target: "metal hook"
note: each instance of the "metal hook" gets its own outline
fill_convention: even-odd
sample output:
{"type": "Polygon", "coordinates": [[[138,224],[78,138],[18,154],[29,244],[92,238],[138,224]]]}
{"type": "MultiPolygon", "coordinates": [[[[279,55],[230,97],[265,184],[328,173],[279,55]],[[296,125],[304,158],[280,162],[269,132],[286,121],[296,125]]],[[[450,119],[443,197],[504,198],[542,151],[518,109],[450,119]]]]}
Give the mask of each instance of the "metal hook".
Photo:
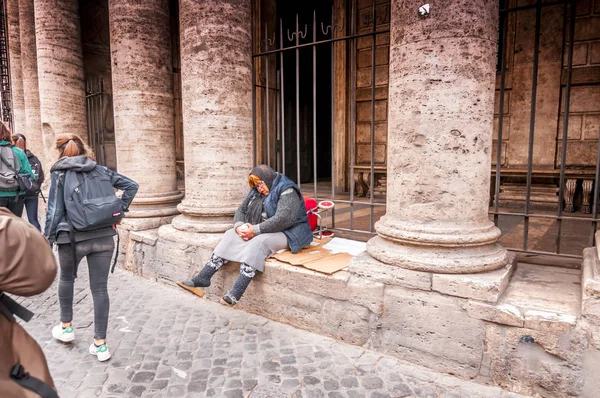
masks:
{"type": "Polygon", "coordinates": [[[290,37],[289,29],[286,30],[287,37],[290,42],[295,40],[296,34],[296,32],[293,32],[290,37]]]}
{"type": "Polygon", "coordinates": [[[307,33],[307,24],[305,24],[305,28],[303,33],[299,31],[300,32],[297,32],[300,37],[300,38],[304,39],[306,37],[307,33]]]}
{"type": "Polygon", "coordinates": [[[323,34],[325,36],[329,34],[330,29],[332,29],[332,26],[328,24],[324,30],[324,24],[325,23],[321,22],[321,30],[323,34]]]}
{"type": "Polygon", "coordinates": [[[387,23],[388,17],[388,5],[385,5],[385,8],[383,14],[381,22],[380,19],[380,14],[376,16],[376,23],[379,24],[383,24],[387,23]]]}
{"type": "Polygon", "coordinates": [[[371,25],[372,19],[372,15],[370,14],[363,14],[363,18],[362,19],[363,25],[365,25],[367,27],[371,25]]]}
{"type": "Polygon", "coordinates": [[[276,37],[274,32],[273,35],[273,39],[267,38],[268,44],[271,46],[275,44],[276,42],[276,37]]]}

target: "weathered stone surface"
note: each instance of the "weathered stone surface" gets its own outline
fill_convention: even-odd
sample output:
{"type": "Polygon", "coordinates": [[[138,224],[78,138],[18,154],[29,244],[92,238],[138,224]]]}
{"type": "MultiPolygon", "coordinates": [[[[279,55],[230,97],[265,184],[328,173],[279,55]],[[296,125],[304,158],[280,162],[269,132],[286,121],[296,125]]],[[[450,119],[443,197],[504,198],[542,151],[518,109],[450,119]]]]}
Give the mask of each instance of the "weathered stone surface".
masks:
{"type": "MultiPolygon", "coordinates": [[[[582,279],[582,291],[581,314],[593,324],[600,328],[600,266],[597,254],[597,248],[592,247],[584,249],[583,254],[582,279]]],[[[596,240],[599,236],[597,232],[596,240]]]]}
{"type": "Polygon", "coordinates": [[[549,332],[523,328],[507,327],[488,323],[486,327],[486,354],[491,358],[490,371],[493,382],[512,391],[523,394],[549,396],[579,395],[583,385],[582,362],[583,355],[587,348],[585,333],[582,329],[576,328],[563,332],[549,332]]]}
{"type": "Polygon", "coordinates": [[[505,325],[523,327],[525,319],[519,308],[509,304],[500,304],[496,305],[477,301],[469,301],[466,308],[469,315],[473,318],[487,321],[505,325]]]}
{"type": "Polygon", "coordinates": [[[576,325],[577,319],[575,315],[569,314],[560,314],[552,312],[536,310],[526,310],[524,314],[525,320],[524,327],[543,331],[568,331],[571,327],[576,325]]]}
{"type": "Polygon", "coordinates": [[[462,309],[464,302],[460,299],[441,295],[434,292],[426,292],[395,287],[386,289],[384,313],[380,319],[375,338],[372,344],[375,349],[398,356],[403,359],[441,371],[466,377],[475,377],[479,372],[483,350],[484,336],[484,323],[468,316],[467,311],[462,309]]]}
{"type": "Polygon", "coordinates": [[[511,255],[511,259],[505,267],[497,270],[475,274],[432,274],[432,290],[448,295],[496,303],[507,287],[510,279],[516,266],[516,259],[514,255],[511,255]]]}
{"type": "Polygon", "coordinates": [[[21,49],[21,63],[23,78],[23,88],[25,111],[26,135],[28,139],[27,146],[44,164],[49,164],[48,155],[44,150],[45,145],[43,140],[41,127],[40,108],[37,61],[37,55],[35,29],[34,0],[19,0],[19,18],[21,49]]]}
{"type": "Polygon", "coordinates": [[[312,271],[300,266],[295,266],[269,258],[265,266],[265,272],[258,275],[255,280],[272,285],[284,285],[300,294],[303,292],[310,293],[337,300],[348,301],[365,307],[379,316],[383,310],[384,285],[364,278],[358,278],[345,271],[340,271],[330,275],[312,271]]]}
{"type": "Polygon", "coordinates": [[[175,206],[184,195],[177,190],[175,160],[173,101],[172,53],[168,2],[153,0],[141,2],[130,0],[109,0],[113,98],[117,159],[119,171],[136,181],[140,187],[127,217],[144,218],[179,214],[175,206]]]}
{"type": "Polygon", "coordinates": [[[56,135],[69,132],[79,134],[85,141],[87,137],[87,123],[83,64],[81,42],[79,11],[79,2],[75,0],[35,0],[35,19],[41,120],[45,137],[46,151],[55,153],[53,146],[56,135]]]}
{"type": "Polygon", "coordinates": [[[180,5],[180,22],[182,95],[185,159],[194,159],[193,163],[185,162],[186,197],[178,208],[183,214],[174,219],[173,224],[177,229],[200,232],[223,232],[231,226],[231,217],[247,193],[247,176],[252,166],[252,136],[251,15],[250,0],[230,2],[199,2],[191,0],[181,0],[180,5]]]}
{"type": "Polygon", "coordinates": [[[19,4],[19,0],[7,0],[5,3],[6,16],[8,20],[8,46],[10,62],[10,80],[11,86],[12,108],[13,124],[12,133],[21,133],[27,135],[26,126],[26,112],[25,108],[21,50],[19,4]]]}
{"type": "Polygon", "coordinates": [[[379,236],[370,240],[367,249],[369,254],[382,262],[410,269],[442,273],[470,273],[501,268],[507,264],[506,250],[495,244],[501,232],[488,219],[490,153],[492,141],[497,30],[497,3],[481,1],[445,1],[436,3],[436,8],[445,10],[429,18],[419,18],[417,11],[422,4],[415,0],[406,1],[394,0],[391,5],[390,73],[388,131],[387,213],[376,224],[375,228],[379,236]]]}
{"type": "Polygon", "coordinates": [[[367,278],[374,281],[388,285],[394,285],[423,290],[431,290],[431,273],[409,270],[399,267],[385,264],[373,258],[365,252],[352,259],[348,267],[349,272],[360,277],[367,278]]]}

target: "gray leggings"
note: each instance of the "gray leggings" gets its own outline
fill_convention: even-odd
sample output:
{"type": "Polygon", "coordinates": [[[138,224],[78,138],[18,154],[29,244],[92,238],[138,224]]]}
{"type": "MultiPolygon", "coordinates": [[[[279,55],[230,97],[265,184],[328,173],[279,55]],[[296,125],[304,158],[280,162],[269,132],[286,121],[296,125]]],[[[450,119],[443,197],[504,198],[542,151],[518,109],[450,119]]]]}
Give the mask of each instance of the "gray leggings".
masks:
{"type": "Polygon", "coordinates": [[[74,264],[72,248],[70,244],[59,244],[58,250],[60,269],[58,292],[60,307],[60,322],[71,322],[73,318],[74,274],[75,269],[83,257],[87,257],[90,287],[94,305],[94,311],[95,339],[106,339],[110,302],[107,287],[107,283],[114,246],[113,236],[87,240],[76,243],[76,264],[74,264]]]}

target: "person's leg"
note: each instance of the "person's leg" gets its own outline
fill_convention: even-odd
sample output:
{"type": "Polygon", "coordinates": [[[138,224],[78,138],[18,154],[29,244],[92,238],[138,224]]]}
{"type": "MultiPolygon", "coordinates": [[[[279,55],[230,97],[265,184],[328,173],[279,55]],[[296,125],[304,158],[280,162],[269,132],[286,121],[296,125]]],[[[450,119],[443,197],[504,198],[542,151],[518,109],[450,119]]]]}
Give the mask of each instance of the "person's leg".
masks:
{"type": "Polygon", "coordinates": [[[54,338],[58,339],[64,342],[72,341],[74,338],[74,332],[72,327],[75,269],[81,259],[79,249],[75,260],[73,257],[73,252],[70,244],[62,244],[58,246],[58,253],[60,269],[58,288],[58,292],[61,324],[54,328],[52,332],[54,338]]]}
{"type": "Polygon", "coordinates": [[[227,294],[223,298],[223,303],[227,305],[232,306],[236,304],[241,298],[245,291],[256,274],[257,270],[254,268],[244,263],[240,263],[240,273],[233,286],[227,294]]]}
{"type": "Polygon", "coordinates": [[[195,276],[191,280],[180,282],[184,285],[190,287],[206,287],[210,286],[212,276],[221,268],[228,262],[220,257],[219,257],[212,253],[210,258],[201,271],[195,276]]]}
{"type": "Polygon", "coordinates": [[[90,289],[92,294],[94,306],[94,319],[95,331],[94,338],[97,345],[103,344],[106,337],[110,304],[107,286],[107,284],[114,247],[114,241],[112,236],[95,239],[91,243],[91,250],[87,256],[89,275],[90,289]]]}
{"type": "Polygon", "coordinates": [[[22,196],[17,196],[13,198],[11,198],[8,202],[8,209],[14,214],[18,217],[22,217],[24,205],[24,197],[22,196]]]}
{"type": "Polygon", "coordinates": [[[24,206],[25,206],[27,217],[29,222],[40,231],[42,230],[38,221],[38,200],[37,196],[35,197],[31,197],[25,198],[24,206]]]}

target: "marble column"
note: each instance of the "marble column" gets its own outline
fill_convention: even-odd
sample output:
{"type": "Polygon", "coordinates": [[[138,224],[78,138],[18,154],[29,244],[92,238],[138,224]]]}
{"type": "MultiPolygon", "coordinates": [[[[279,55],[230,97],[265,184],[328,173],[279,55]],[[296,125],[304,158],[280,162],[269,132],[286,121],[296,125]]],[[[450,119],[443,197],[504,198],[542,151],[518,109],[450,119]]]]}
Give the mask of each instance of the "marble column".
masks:
{"type": "Polygon", "coordinates": [[[252,166],[252,105],[251,90],[252,86],[251,65],[251,13],[250,0],[207,1],[193,0],[180,0],[180,8],[182,91],[186,197],[178,207],[182,214],[174,219],[172,224],[176,229],[191,232],[221,232],[232,226],[232,216],[248,191],[247,176],[252,166]]]}
{"type": "Polygon", "coordinates": [[[23,79],[23,88],[25,112],[25,133],[28,139],[27,144],[28,148],[41,159],[45,164],[45,154],[41,128],[40,107],[37,64],[37,55],[35,29],[34,0],[19,0],[19,7],[20,34],[21,48],[21,60],[23,79]]]}
{"type": "Polygon", "coordinates": [[[143,218],[138,222],[154,229],[164,222],[160,218],[179,214],[176,207],[183,195],[176,187],[174,119],[171,35],[168,2],[160,0],[149,0],[142,2],[135,0],[109,0],[109,7],[114,114],[118,171],[139,182],[140,187],[127,218],[143,218]]]}
{"type": "Polygon", "coordinates": [[[26,134],[26,124],[22,68],[21,51],[20,26],[19,15],[19,0],[7,0],[6,4],[8,24],[8,41],[9,51],[10,73],[12,101],[12,114],[13,118],[12,133],[21,133],[26,134]]]}
{"type": "Polygon", "coordinates": [[[443,0],[432,3],[429,17],[420,17],[418,11],[423,2],[415,0],[392,0],[390,58],[387,213],[375,225],[378,235],[368,242],[367,251],[374,258],[384,263],[409,269],[439,273],[470,273],[496,269],[507,264],[507,251],[496,243],[501,233],[488,218],[488,208],[491,158],[498,13],[497,1],[490,0],[443,0]]]}
{"type": "Polygon", "coordinates": [[[79,2],[75,0],[34,0],[35,16],[41,123],[43,129],[45,149],[50,153],[54,154],[53,145],[54,138],[60,133],[76,133],[87,141],[87,128],[84,74],[81,41],[79,9],[79,2]]]}

